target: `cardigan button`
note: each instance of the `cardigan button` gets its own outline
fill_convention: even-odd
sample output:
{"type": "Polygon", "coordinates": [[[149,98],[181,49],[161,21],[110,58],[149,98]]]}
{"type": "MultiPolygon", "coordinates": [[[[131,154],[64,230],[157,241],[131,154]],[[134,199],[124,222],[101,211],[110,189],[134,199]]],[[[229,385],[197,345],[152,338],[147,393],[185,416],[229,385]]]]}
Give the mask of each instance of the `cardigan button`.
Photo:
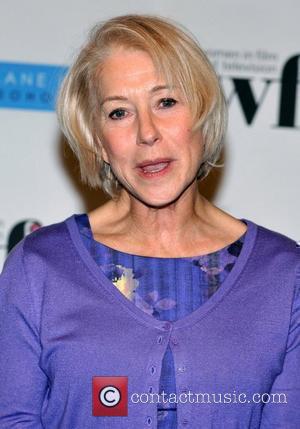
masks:
{"type": "Polygon", "coordinates": [[[149,368],[151,374],[154,375],[156,371],[156,367],[153,365],[149,368]]]}
{"type": "Polygon", "coordinates": [[[149,415],[147,418],[147,424],[150,426],[152,423],[152,419],[149,415]]]}
{"type": "Polygon", "coordinates": [[[160,334],[157,339],[157,343],[160,344],[162,344],[163,338],[160,334]]]}
{"type": "Polygon", "coordinates": [[[177,338],[172,338],[171,340],[174,345],[177,345],[178,343],[178,342],[177,338]]]}
{"type": "Polygon", "coordinates": [[[163,329],[166,330],[170,330],[172,325],[170,322],[165,322],[163,326],[163,329]]]}
{"type": "Polygon", "coordinates": [[[186,425],[185,426],[188,424],[188,420],[187,419],[183,419],[182,421],[182,425],[186,425]]]}
{"type": "Polygon", "coordinates": [[[181,372],[185,372],[186,371],[186,367],[183,365],[179,367],[178,366],[178,371],[181,372]]]}

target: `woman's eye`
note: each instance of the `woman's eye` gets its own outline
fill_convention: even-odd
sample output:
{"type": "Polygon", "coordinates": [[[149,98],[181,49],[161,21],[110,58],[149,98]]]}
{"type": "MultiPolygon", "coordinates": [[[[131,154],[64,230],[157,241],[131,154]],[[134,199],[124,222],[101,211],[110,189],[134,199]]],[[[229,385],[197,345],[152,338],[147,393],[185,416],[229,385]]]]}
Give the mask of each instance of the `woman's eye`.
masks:
{"type": "Polygon", "coordinates": [[[175,99],[171,98],[165,98],[159,101],[161,102],[158,104],[162,105],[162,107],[166,108],[174,106],[177,102],[175,99]]]}
{"type": "Polygon", "coordinates": [[[117,109],[113,110],[108,116],[110,116],[108,117],[114,120],[122,119],[124,118],[126,113],[124,109],[117,109]]]}

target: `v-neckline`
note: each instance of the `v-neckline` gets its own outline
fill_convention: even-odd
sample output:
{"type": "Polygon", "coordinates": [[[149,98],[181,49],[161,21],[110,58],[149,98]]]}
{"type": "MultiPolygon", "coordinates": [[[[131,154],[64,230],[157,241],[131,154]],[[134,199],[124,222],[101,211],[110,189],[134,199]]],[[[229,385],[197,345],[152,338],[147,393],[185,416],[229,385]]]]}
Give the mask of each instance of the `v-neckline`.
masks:
{"type": "Polygon", "coordinates": [[[234,265],[224,281],[215,293],[205,302],[198,308],[186,316],[175,321],[165,321],[157,319],[136,306],[135,303],[126,298],[110,280],[105,275],[99,267],[94,259],[84,244],[81,237],[75,218],[76,213],[65,220],[71,238],[79,257],[82,262],[89,270],[93,276],[96,285],[104,288],[115,300],[121,304],[122,308],[137,320],[144,324],[163,330],[177,329],[185,327],[195,323],[205,316],[211,310],[224,298],[234,285],[239,276],[242,272],[250,256],[253,249],[256,237],[258,226],[249,220],[245,219],[239,219],[247,224],[247,230],[244,234],[244,242],[240,253],[236,260],[234,265]]]}

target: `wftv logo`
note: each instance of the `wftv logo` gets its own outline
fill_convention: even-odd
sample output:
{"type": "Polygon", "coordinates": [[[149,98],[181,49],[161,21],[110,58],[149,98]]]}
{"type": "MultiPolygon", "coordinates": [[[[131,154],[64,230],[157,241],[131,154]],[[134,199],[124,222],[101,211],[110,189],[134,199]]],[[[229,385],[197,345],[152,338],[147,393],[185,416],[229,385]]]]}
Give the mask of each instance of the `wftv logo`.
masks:
{"type": "Polygon", "coordinates": [[[128,376],[94,376],[92,383],[92,390],[93,408],[92,410],[93,416],[128,416],[128,376]]]}
{"type": "Polygon", "coordinates": [[[262,79],[264,86],[259,98],[255,97],[252,85],[253,85],[253,78],[246,78],[224,77],[220,76],[221,81],[228,79],[231,80],[234,89],[226,96],[229,107],[235,97],[238,97],[243,114],[248,125],[251,125],[260,107],[265,100],[271,86],[278,83],[280,87],[279,94],[277,123],[273,126],[282,127],[300,128],[300,124],[296,126],[296,120],[297,104],[300,100],[298,94],[299,79],[300,73],[299,66],[300,58],[300,54],[297,54],[286,61],[283,67],[281,77],[280,79],[262,79]]]}

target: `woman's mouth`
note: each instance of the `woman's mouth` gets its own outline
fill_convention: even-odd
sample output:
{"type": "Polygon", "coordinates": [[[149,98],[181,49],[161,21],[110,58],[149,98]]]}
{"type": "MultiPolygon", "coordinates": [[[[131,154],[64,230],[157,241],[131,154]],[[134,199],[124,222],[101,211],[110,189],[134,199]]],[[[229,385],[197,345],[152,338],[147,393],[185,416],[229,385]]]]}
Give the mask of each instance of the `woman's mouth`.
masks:
{"type": "Polygon", "coordinates": [[[170,166],[172,162],[171,158],[168,160],[159,160],[151,162],[149,161],[144,162],[138,165],[138,170],[140,175],[144,177],[150,178],[159,177],[165,174],[170,170],[170,166]]]}

